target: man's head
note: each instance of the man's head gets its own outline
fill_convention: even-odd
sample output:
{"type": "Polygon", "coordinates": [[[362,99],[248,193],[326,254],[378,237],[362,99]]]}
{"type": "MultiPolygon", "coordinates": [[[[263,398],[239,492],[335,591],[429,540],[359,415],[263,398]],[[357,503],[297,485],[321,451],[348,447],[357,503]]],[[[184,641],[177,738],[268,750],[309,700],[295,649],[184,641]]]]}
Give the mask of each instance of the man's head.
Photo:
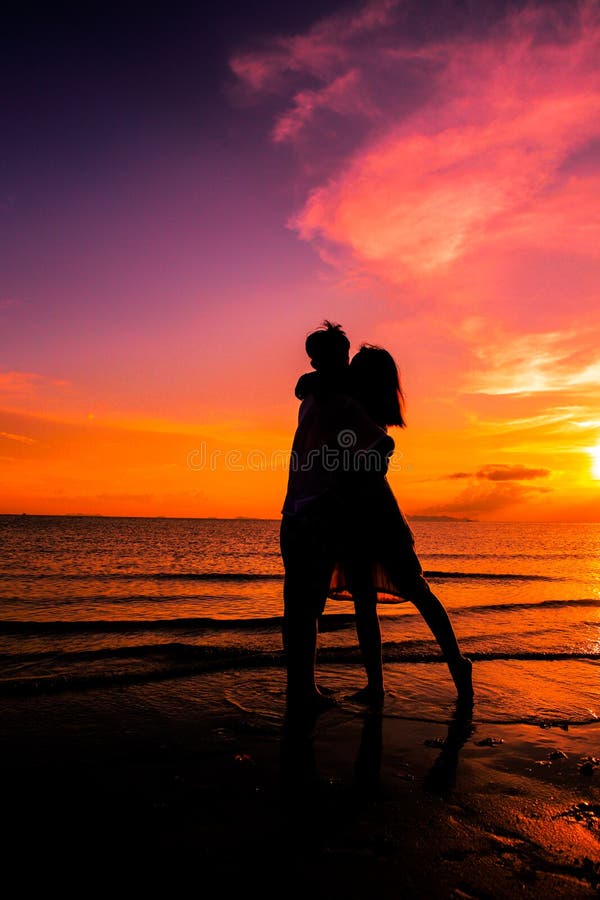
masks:
{"type": "Polygon", "coordinates": [[[350,342],[341,326],[325,320],[320,328],[308,335],[306,339],[305,347],[313,368],[319,372],[330,373],[348,366],[349,358],[350,342]]]}

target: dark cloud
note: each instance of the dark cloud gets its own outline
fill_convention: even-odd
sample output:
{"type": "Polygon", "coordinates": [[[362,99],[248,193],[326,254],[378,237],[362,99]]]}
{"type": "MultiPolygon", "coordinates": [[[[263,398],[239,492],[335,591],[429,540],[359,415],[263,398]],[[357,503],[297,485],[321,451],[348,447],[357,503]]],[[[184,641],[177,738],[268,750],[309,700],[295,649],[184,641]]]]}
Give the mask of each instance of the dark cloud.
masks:
{"type": "Polygon", "coordinates": [[[488,479],[492,481],[514,481],[535,479],[549,476],[551,470],[544,468],[532,468],[521,465],[488,465],[479,470],[475,475],[479,478],[488,479]]]}
{"type": "Polygon", "coordinates": [[[464,489],[458,496],[451,500],[430,506],[425,509],[418,510],[419,514],[433,515],[450,514],[466,516],[495,512],[530,499],[541,494],[549,492],[550,488],[542,487],[535,487],[512,482],[498,482],[490,484],[473,484],[464,489]]]}
{"type": "Polygon", "coordinates": [[[462,472],[452,473],[446,477],[450,479],[465,479],[472,478],[485,479],[496,482],[532,480],[538,478],[544,478],[550,476],[550,470],[545,468],[534,468],[523,465],[489,464],[472,473],[462,472]]]}

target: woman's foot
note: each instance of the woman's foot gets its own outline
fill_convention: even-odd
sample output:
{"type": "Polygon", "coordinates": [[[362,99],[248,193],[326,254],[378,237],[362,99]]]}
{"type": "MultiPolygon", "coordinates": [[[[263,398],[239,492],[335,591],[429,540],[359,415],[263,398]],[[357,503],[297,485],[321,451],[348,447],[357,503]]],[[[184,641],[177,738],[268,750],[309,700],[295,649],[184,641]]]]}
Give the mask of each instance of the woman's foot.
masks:
{"type": "Polygon", "coordinates": [[[472,661],[466,657],[461,656],[458,662],[452,666],[451,672],[457,691],[459,699],[464,700],[473,699],[474,693],[472,679],[472,661]]]}
{"type": "Polygon", "coordinates": [[[335,693],[332,689],[325,686],[317,682],[317,692],[325,696],[331,696],[335,693]]]}
{"type": "Polygon", "coordinates": [[[383,705],[385,694],[384,688],[382,686],[376,688],[367,684],[365,687],[347,696],[345,699],[373,707],[377,707],[383,705]]]}
{"type": "Polygon", "coordinates": [[[310,701],[311,706],[317,711],[323,711],[337,706],[338,703],[332,692],[324,693],[320,690],[318,690],[312,697],[310,701]]]}

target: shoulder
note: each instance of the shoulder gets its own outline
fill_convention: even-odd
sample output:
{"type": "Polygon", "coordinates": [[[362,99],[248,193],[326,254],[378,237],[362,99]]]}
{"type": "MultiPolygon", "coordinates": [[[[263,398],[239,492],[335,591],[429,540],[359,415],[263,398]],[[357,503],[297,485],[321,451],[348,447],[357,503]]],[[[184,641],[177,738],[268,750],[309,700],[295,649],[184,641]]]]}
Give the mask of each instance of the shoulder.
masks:
{"type": "Polygon", "coordinates": [[[318,387],[318,376],[316,372],[308,372],[310,373],[305,373],[299,378],[295,388],[295,395],[298,399],[303,400],[315,392],[318,387]]]}

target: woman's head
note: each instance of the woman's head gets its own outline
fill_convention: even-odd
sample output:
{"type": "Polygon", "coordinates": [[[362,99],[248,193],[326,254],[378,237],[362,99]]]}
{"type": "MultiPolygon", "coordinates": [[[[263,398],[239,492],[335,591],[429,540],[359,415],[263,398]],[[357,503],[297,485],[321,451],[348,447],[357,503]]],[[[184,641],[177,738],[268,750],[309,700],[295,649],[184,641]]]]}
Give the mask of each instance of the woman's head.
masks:
{"type": "Polygon", "coordinates": [[[350,367],[351,386],[354,394],[374,421],[383,426],[395,425],[404,427],[404,397],[400,383],[398,368],[394,359],[385,349],[372,345],[364,344],[351,360],[350,367]]]}

